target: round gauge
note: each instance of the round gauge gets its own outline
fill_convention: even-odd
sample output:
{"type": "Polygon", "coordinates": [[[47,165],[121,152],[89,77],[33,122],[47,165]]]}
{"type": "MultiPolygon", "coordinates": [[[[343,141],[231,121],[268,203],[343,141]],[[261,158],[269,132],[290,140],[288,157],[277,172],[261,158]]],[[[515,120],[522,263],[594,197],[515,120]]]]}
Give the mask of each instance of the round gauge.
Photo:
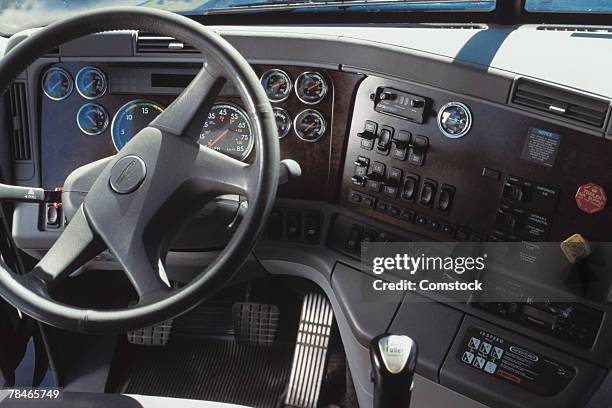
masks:
{"type": "Polygon", "coordinates": [[[91,66],[87,66],[80,69],[77,74],[75,81],[78,92],[86,99],[95,99],[101,97],[107,91],[107,82],[105,74],[99,69],[91,66]]]}
{"type": "Polygon", "coordinates": [[[311,109],[307,109],[297,115],[294,121],[294,129],[299,138],[308,142],[315,142],[323,136],[326,130],[326,122],[323,116],[318,111],[311,109]]]}
{"type": "Polygon", "coordinates": [[[291,128],[291,117],[287,110],[282,108],[276,107],[273,110],[277,128],[278,132],[279,139],[281,139],[288,135],[291,128]]]}
{"type": "Polygon", "coordinates": [[[236,105],[229,103],[219,103],[213,105],[202,128],[199,140],[200,144],[207,147],[218,151],[238,160],[243,160],[247,158],[253,148],[254,138],[249,119],[244,111],[236,105]]]}
{"type": "Polygon", "coordinates": [[[437,117],[439,130],[448,138],[460,138],[469,132],[472,124],[472,116],[470,110],[465,104],[458,102],[450,102],[443,106],[440,110],[437,117]]]}
{"type": "Polygon", "coordinates": [[[161,113],[166,109],[158,103],[148,100],[133,100],[122,106],[115,115],[113,119],[111,128],[112,140],[117,150],[118,151],[124,147],[131,139],[135,135],[147,126],[161,113]]]}
{"type": "Polygon", "coordinates": [[[42,79],[42,88],[46,96],[53,100],[57,100],[57,101],[65,99],[72,93],[73,87],[73,81],[69,73],[63,69],[58,67],[53,67],[46,71],[42,79]]]}
{"type": "Polygon", "coordinates": [[[303,72],[297,79],[295,85],[297,97],[306,104],[317,104],[324,98],[327,92],[328,88],[326,80],[320,73],[314,72],[303,72]]]}
{"type": "Polygon", "coordinates": [[[272,69],[267,71],[261,76],[260,81],[268,97],[271,102],[279,102],[288,98],[292,90],[292,84],[289,75],[284,71],[277,69],[272,69]]]}
{"type": "Polygon", "coordinates": [[[100,105],[93,103],[87,103],[80,108],[77,114],[77,124],[83,133],[90,135],[99,135],[107,129],[109,122],[109,117],[107,111],[100,105]]]}

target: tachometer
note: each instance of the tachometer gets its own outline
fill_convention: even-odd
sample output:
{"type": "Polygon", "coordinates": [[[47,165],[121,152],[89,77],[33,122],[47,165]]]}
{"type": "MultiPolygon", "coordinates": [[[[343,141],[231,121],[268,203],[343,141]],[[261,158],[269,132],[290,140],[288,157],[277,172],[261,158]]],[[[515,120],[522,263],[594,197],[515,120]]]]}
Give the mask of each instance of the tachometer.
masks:
{"type": "Polygon", "coordinates": [[[112,122],[111,130],[113,143],[118,151],[126,145],[131,139],[135,135],[143,129],[161,113],[164,111],[165,107],[155,102],[148,100],[133,100],[122,106],[115,115],[112,122]]]}
{"type": "Polygon", "coordinates": [[[303,140],[309,142],[315,142],[321,138],[325,134],[326,128],[326,122],[324,117],[317,111],[310,108],[299,113],[294,120],[294,129],[298,137],[303,140]]]}
{"type": "Polygon", "coordinates": [[[77,114],[77,124],[83,133],[90,135],[99,135],[107,129],[109,122],[109,117],[107,111],[100,105],[93,103],[87,103],[80,108],[77,114]]]}
{"type": "Polygon", "coordinates": [[[272,69],[265,72],[261,77],[260,82],[264,89],[268,97],[271,102],[279,102],[287,99],[291,92],[292,88],[291,79],[287,73],[278,69],[272,69]]]}
{"type": "Polygon", "coordinates": [[[213,105],[202,128],[199,140],[200,144],[216,150],[236,159],[243,160],[247,158],[253,147],[254,139],[250,122],[245,112],[236,105],[229,103],[218,103],[213,105]]]}
{"type": "Polygon", "coordinates": [[[323,100],[328,90],[327,80],[318,72],[303,72],[296,80],[295,89],[296,87],[296,93],[299,99],[306,104],[316,104],[323,100]]]}
{"type": "Polygon", "coordinates": [[[46,96],[53,100],[59,101],[67,98],[72,93],[73,87],[73,81],[69,73],[63,69],[58,67],[52,67],[44,73],[42,80],[42,88],[46,96]]]}
{"type": "Polygon", "coordinates": [[[104,95],[107,89],[107,80],[105,74],[99,69],[91,66],[87,66],[80,69],[77,74],[75,79],[77,90],[81,96],[87,99],[96,99],[104,95]]]}

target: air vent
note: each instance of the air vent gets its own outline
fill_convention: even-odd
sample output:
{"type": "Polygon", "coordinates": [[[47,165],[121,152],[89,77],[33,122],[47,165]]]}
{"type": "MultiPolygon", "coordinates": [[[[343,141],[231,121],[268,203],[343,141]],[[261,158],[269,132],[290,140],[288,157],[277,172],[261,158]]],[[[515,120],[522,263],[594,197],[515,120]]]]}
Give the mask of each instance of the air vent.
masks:
{"type": "Polygon", "coordinates": [[[9,92],[9,111],[11,120],[12,142],[13,160],[31,160],[30,134],[29,132],[27,106],[26,91],[25,83],[20,82],[16,82],[11,85],[9,92]]]}
{"type": "Polygon", "coordinates": [[[516,84],[512,98],[512,103],[551,114],[565,119],[600,128],[604,126],[610,102],[582,95],[524,79],[519,79],[516,84]]]}
{"type": "Polygon", "coordinates": [[[542,31],[551,31],[574,32],[586,32],[595,33],[599,32],[606,33],[612,32],[612,27],[604,26],[577,26],[541,25],[536,28],[537,30],[542,31]]]}
{"type": "Polygon", "coordinates": [[[162,53],[185,54],[196,54],[200,52],[193,47],[175,39],[170,37],[147,33],[139,33],[136,40],[136,51],[139,53],[162,53]]]}

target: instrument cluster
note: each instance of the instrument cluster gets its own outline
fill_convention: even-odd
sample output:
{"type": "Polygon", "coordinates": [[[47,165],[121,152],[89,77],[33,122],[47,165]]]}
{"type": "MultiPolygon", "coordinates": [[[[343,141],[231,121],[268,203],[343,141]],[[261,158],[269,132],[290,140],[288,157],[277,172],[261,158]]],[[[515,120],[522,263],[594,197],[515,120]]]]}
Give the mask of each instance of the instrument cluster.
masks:
{"type": "MultiPolygon", "coordinates": [[[[58,66],[51,67],[42,76],[42,89],[45,96],[55,102],[65,101],[73,94],[72,103],[79,98],[83,100],[76,114],[76,123],[81,132],[89,137],[101,135],[109,130],[113,145],[118,152],[140,131],[164,111],[166,105],[148,97],[129,100],[119,107],[107,106],[105,95],[110,94],[108,74],[98,67],[89,65],[77,69],[74,79],[68,70],[58,66]]],[[[313,71],[297,72],[294,79],[284,70],[273,68],[264,72],[259,79],[273,107],[280,140],[294,135],[302,141],[313,143],[318,141],[325,136],[329,129],[326,117],[317,106],[325,100],[331,88],[330,82],[325,74],[313,71]]],[[[254,139],[252,125],[247,114],[233,99],[220,101],[213,105],[202,125],[199,142],[203,145],[221,152],[239,160],[246,160],[253,149],[254,139]]]]}
{"type": "MultiPolygon", "coordinates": [[[[101,135],[110,128],[112,143],[117,151],[121,150],[135,135],[147,126],[166,109],[165,105],[151,99],[136,99],[130,100],[118,108],[112,117],[99,100],[107,93],[109,86],[107,76],[103,70],[93,66],[86,66],[79,69],[74,80],[66,69],[59,67],[52,67],[43,74],[42,83],[43,93],[50,99],[57,102],[65,100],[72,94],[75,88],[79,97],[83,98],[83,102],[76,115],[76,124],[82,133],[89,136],[101,135]]],[[[203,145],[221,152],[239,160],[246,160],[253,148],[254,138],[250,121],[244,110],[233,102],[219,102],[212,106],[202,126],[199,142],[203,145]]]]}

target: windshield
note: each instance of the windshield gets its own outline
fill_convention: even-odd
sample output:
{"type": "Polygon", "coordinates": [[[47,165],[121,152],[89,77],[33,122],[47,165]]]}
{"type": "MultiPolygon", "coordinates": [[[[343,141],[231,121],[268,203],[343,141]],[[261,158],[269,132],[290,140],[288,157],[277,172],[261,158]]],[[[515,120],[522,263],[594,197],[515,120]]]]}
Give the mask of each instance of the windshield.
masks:
{"type": "Polygon", "coordinates": [[[476,1],[450,0],[425,1],[420,0],[0,0],[0,33],[9,34],[28,28],[43,26],[66,16],[95,8],[113,6],[139,6],[163,9],[187,15],[211,13],[217,11],[228,11],[247,8],[259,9],[266,6],[300,8],[315,7],[319,9],[325,7],[353,6],[370,10],[385,9],[413,11],[489,11],[495,8],[495,0],[480,0],[476,1]]]}
{"type": "Polygon", "coordinates": [[[546,12],[569,13],[608,13],[612,12],[612,0],[526,0],[525,9],[530,12],[546,12]]]}

